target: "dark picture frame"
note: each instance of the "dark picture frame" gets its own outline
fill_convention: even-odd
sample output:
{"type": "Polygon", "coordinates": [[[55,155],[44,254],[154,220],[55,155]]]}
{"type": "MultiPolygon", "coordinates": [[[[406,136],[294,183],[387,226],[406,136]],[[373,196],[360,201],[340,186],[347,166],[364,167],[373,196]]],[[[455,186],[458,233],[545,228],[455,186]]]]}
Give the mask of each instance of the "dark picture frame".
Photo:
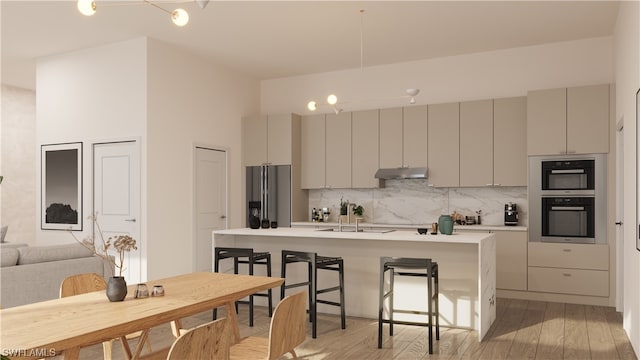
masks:
{"type": "Polygon", "coordinates": [[[638,156],[638,134],[640,119],[640,87],[636,93],[636,139],[635,143],[636,147],[636,217],[637,221],[636,243],[636,249],[640,252],[640,223],[638,219],[640,208],[639,200],[640,196],[639,178],[638,177],[640,174],[640,170],[638,164],[638,159],[640,159],[638,156]]]}
{"type": "Polygon", "coordinates": [[[83,146],[82,142],[41,145],[41,230],[65,230],[82,231],[83,226],[82,170],[83,146]]]}

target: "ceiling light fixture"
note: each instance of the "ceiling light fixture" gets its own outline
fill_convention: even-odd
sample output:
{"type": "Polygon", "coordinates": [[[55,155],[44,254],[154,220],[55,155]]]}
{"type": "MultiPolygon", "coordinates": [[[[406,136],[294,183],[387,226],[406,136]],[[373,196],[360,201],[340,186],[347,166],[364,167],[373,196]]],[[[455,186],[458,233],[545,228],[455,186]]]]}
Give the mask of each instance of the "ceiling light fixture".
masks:
{"type": "MultiPolygon", "coordinates": [[[[364,66],[364,43],[363,39],[364,35],[363,28],[363,21],[365,10],[361,9],[360,11],[360,69],[362,73],[364,66]]],[[[409,97],[409,104],[415,104],[416,102],[415,98],[419,93],[421,89],[410,88],[405,90],[406,95],[398,97],[390,98],[392,99],[405,98],[409,97]]],[[[335,114],[338,114],[344,110],[337,107],[338,101],[338,97],[334,94],[330,94],[327,98],[326,103],[334,110],[335,114]]],[[[312,100],[307,103],[307,109],[312,112],[317,110],[319,106],[325,104],[319,104],[314,100],[312,100]]],[[[380,99],[383,100],[389,100],[387,99],[380,99]]]]}
{"type": "MultiPolygon", "coordinates": [[[[105,2],[100,4],[100,6],[111,6],[134,5],[147,4],[156,8],[170,15],[172,22],[176,25],[180,27],[187,25],[189,21],[189,15],[186,10],[179,8],[170,11],[156,4],[149,0],[141,0],[143,1],[129,2],[122,2],[112,3],[105,2]]],[[[80,13],[86,16],[91,16],[95,14],[98,6],[94,0],[77,0],[77,8],[80,13]]],[[[194,0],[200,8],[204,9],[210,0],[194,0]]]]}

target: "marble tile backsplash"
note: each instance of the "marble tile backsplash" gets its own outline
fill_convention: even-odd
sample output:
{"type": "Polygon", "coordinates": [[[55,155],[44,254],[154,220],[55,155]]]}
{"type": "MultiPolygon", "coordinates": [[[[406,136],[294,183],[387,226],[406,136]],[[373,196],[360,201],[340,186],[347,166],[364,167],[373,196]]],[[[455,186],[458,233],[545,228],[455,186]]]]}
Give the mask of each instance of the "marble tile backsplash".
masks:
{"type": "Polygon", "coordinates": [[[468,188],[439,188],[429,187],[427,181],[421,180],[387,180],[385,188],[375,189],[322,189],[309,191],[309,219],[311,212],[311,208],[320,208],[327,207],[331,213],[330,221],[336,221],[339,211],[340,199],[364,206],[364,222],[390,224],[426,224],[436,221],[441,214],[450,214],[455,211],[466,216],[476,215],[475,211],[482,210],[482,225],[504,225],[504,203],[513,202],[518,205],[520,224],[524,226],[528,225],[528,214],[527,187],[490,187],[468,188]]]}

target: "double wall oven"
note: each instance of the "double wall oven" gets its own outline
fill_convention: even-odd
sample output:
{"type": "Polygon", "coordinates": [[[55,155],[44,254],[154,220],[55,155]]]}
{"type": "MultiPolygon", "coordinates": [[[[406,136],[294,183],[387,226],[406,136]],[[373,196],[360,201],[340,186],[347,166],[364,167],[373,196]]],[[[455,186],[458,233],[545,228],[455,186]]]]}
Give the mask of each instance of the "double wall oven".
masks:
{"type": "Polygon", "coordinates": [[[529,208],[530,241],[570,243],[606,243],[606,220],[607,216],[606,201],[606,154],[592,154],[591,155],[557,156],[541,156],[529,157],[529,208]]]}

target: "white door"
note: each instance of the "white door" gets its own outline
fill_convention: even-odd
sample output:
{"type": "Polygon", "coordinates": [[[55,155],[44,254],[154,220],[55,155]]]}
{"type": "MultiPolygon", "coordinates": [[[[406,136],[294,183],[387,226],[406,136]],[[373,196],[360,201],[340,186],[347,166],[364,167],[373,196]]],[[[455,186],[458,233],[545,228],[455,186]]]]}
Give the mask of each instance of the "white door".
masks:
{"type": "Polygon", "coordinates": [[[227,228],[226,208],[227,210],[226,152],[222,151],[196,147],[195,152],[195,210],[196,214],[194,256],[194,271],[212,271],[212,231],[227,228]]]}
{"type": "MultiPolygon", "coordinates": [[[[137,250],[126,253],[123,268],[123,273],[129,285],[146,281],[142,275],[142,264],[141,257],[143,244],[141,240],[140,205],[140,193],[141,189],[140,170],[139,147],[138,143],[134,141],[94,144],[94,209],[98,217],[98,223],[106,241],[110,236],[123,235],[129,235],[136,240],[137,250]]],[[[99,235],[97,229],[95,229],[97,238],[99,235]]],[[[115,261],[119,262],[117,256],[115,261]]]]}

